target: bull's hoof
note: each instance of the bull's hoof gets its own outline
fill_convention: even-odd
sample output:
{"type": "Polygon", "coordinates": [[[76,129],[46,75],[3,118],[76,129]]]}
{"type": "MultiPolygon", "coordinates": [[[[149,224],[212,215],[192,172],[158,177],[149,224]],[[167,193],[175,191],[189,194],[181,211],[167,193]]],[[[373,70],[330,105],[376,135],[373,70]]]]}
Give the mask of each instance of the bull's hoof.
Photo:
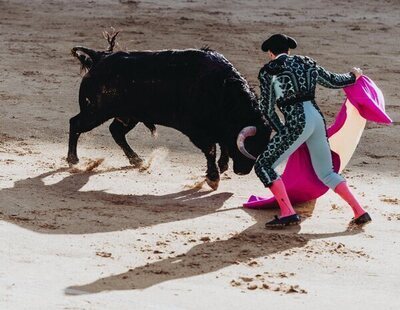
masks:
{"type": "Polygon", "coordinates": [[[215,180],[210,180],[207,176],[205,181],[213,190],[217,190],[219,185],[219,181],[220,181],[219,179],[215,180]]]}
{"type": "Polygon", "coordinates": [[[143,160],[141,158],[137,157],[132,157],[128,159],[130,160],[129,161],[132,166],[136,168],[140,168],[142,166],[143,162],[143,160]]]}
{"type": "Polygon", "coordinates": [[[79,160],[79,158],[75,155],[68,155],[67,158],[67,163],[71,165],[73,165],[78,164],[79,160]]]}

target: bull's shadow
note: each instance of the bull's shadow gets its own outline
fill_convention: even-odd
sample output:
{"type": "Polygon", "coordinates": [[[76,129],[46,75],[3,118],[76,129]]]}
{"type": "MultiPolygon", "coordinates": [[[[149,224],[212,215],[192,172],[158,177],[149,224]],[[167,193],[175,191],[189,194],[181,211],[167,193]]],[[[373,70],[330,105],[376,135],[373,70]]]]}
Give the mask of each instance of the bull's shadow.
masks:
{"type": "Polygon", "coordinates": [[[0,199],[1,203],[0,214],[1,219],[33,231],[51,234],[81,234],[116,231],[131,229],[199,217],[214,212],[222,206],[226,200],[231,197],[232,193],[223,192],[210,195],[211,191],[201,191],[197,189],[190,189],[166,195],[125,195],[113,194],[102,191],[79,191],[88,182],[90,177],[97,174],[128,169],[132,168],[111,169],[104,171],[94,171],[69,174],[56,184],[45,185],[44,178],[63,172],[69,172],[65,167],[33,177],[15,182],[14,187],[0,190],[0,199]]]}
{"type": "MultiPolygon", "coordinates": [[[[124,273],[102,278],[89,284],[70,286],[64,292],[69,295],[98,293],[104,291],[123,290],[144,289],[167,281],[195,276],[216,271],[240,263],[245,263],[260,257],[267,257],[280,252],[292,249],[304,247],[310,240],[349,235],[360,233],[362,229],[350,228],[342,232],[321,234],[299,234],[300,226],[293,227],[283,230],[266,230],[264,226],[265,222],[275,210],[265,212],[243,209],[256,219],[257,223],[237,235],[227,240],[212,240],[195,246],[185,254],[176,257],[163,259],[159,261],[130,269],[124,273]]],[[[308,210],[302,210],[302,214],[311,215],[315,205],[315,201],[305,206],[308,210]]]]}

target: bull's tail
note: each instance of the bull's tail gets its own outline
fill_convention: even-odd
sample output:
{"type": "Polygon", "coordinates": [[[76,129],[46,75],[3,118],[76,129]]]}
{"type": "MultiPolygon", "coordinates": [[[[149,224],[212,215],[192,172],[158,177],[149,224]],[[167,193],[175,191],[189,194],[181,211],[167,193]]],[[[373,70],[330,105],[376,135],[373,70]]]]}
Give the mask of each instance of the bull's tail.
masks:
{"type": "Polygon", "coordinates": [[[99,61],[102,57],[104,53],[105,52],[101,52],[97,51],[84,47],[80,46],[77,46],[73,48],[72,47],[71,54],[80,61],[81,65],[81,69],[84,71],[89,71],[91,67],[99,61]]]}
{"type": "Polygon", "coordinates": [[[116,44],[116,38],[120,31],[115,31],[115,29],[111,27],[112,31],[111,33],[104,31],[103,34],[104,38],[108,41],[108,46],[106,51],[96,51],[82,46],[78,46],[74,47],[71,51],[72,55],[78,59],[81,63],[81,71],[88,71],[100,60],[106,56],[112,53],[116,44]]]}
{"type": "MultiPolygon", "coordinates": [[[[130,128],[127,132],[131,130],[134,126],[135,127],[138,122],[136,119],[127,117],[117,117],[114,119],[121,123],[126,127],[130,127],[130,128]]],[[[157,134],[156,127],[153,123],[143,122],[144,125],[150,130],[153,137],[157,137],[157,134]]]]}

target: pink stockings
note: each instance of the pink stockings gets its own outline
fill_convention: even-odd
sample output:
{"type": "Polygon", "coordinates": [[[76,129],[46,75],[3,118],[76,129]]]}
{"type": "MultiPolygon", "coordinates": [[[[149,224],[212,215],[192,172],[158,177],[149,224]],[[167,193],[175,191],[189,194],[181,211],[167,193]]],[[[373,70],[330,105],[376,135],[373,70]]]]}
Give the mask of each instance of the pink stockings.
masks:
{"type": "Polygon", "coordinates": [[[296,213],[292,206],[286,191],[285,186],[282,180],[279,178],[271,184],[270,189],[273,194],[275,197],[279,205],[281,212],[281,217],[284,217],[292,215],[296,213]]]}
{"type": "MultiPolygon", "coordinates": [[[[281,217],[284,217],[292,215],[296,213],[292,206],[286,191],[283,181],[280,178],[274,181],[270,187],[271,191],[275,197],[279,205],[281,212],[281,217]]],[[[336,193],[350,205],[354,213],[354,218],[356,219],[362,215],[366,212],[361,206],[351,192],[345,181],[338,184],[334,190],[336,193]]]]}
{"type": "Polygon", "coordinates": [[[354,218],[356,219],[365,213],[367,212],[363,209],[354,196],[350,191],[349,187],[348,187],[346,181],[339,183],[334,190],[336,193],[350,205],[354,213],[354,218]]]}

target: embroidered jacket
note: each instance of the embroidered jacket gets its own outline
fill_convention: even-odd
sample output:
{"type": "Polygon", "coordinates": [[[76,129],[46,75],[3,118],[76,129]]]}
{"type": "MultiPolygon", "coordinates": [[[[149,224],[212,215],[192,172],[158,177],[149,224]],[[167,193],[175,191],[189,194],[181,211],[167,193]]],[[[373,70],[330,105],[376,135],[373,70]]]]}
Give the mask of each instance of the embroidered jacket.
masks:
{"type": "Polygon", "coordinates": [[[258,78],[260,83],[261,97],[259,103],[259,108],[272,127],[278,132],[282,130],[283,125],[275,110],[275,103],[279,108],[285,105],[315,99],[315,89],[317,83],[325,87],[332,88],[342,88],[355,83],[356,79],[354,73],[338,74],[329,72],[319,65],[311,58],[297,55],[293,56],[283,55],[268,63],[260,70],[258,78]]]}

